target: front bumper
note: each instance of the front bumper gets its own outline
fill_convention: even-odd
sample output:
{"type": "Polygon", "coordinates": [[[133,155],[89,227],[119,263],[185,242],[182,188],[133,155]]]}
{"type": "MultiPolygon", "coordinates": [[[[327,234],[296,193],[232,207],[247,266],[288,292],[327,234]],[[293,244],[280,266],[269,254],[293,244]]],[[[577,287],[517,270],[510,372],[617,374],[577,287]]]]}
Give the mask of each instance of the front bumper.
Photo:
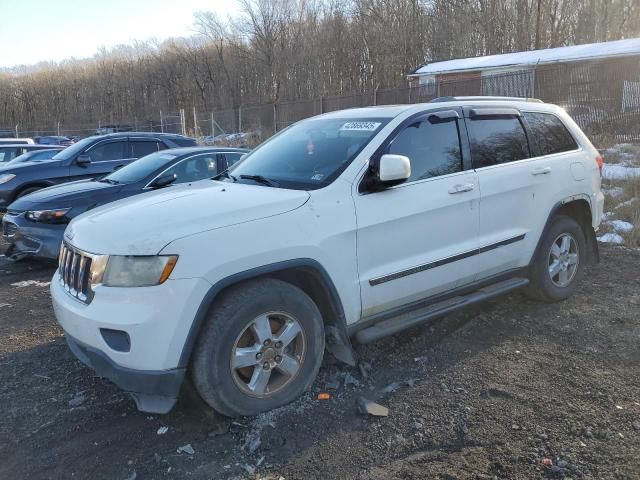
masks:
{"type": "Polygon", "coordinates": [[[165,371],[141,371],[119,366],[114,362],[103,352],[95,348],[85,345],[65,332],[65,338],[70,349],[79,360],[94,371],[100,376],[108,379],[125,391],[131,394],[139,410],[154,413],[168,413],[176,402],[183,380],[186,369],[181,368],[165,371]]]}
{"type": "Polygon", "coordinates": [[[184,375],[186,365],[180,363],[180,357],[197,310],[210,287],[209,283],[200,278],[191,279],[169,280],[159,286],[130,288],[96,286],[91,303],[85,304],[69,294],[61,284],[57,271],[51,282],[51,293],[55,316],[64,330],[71,349],[79,359],[126,391],[132,394],[140,410],[166,413],[175,403],[184,375]],[[114,332],[118,333],[128,341],[115,344],[108,336],[114,332]]]}
{"type": "Polygon", "coordinates": [[[63,237],[67,224],[56,224],[38,223],[28,220],[24,217],[24,213],[16,214],[6,213],[2,219],[3,231],[3,240],[10,245],[5,254],[10,259],[17,260],[27,257],[34,257],[52,260],[57,260],[59,253],[63,237]]]}

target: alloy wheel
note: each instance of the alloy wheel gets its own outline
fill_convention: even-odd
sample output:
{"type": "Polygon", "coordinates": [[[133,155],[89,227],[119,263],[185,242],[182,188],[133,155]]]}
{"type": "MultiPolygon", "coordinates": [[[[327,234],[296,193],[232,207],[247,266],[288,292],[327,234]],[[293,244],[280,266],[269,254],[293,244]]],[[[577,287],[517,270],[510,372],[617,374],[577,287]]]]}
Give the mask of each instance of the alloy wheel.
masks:
{"type": "Polygon", "coordinates": [[[306,348],[306,340],[304,332],[299,322],[289,314],[282,312],[270,312],[261,315],[251,321],[238,336],[231,353],[230,365],[235,383],[246,394],[256,397],[267,397],[286,387],[295,377],[299,371],[304,360],[306,348]]]}
{"type": "Polygon", "coordinates": [[[578,244],[575,238],[569,233],[563,233],[556,238],[551,247],[548,259],[548,269],[549,275],[553,284],[558,287],[566,287],[572,282],[577,272],[579,263],[579,257],[578,244]]]}

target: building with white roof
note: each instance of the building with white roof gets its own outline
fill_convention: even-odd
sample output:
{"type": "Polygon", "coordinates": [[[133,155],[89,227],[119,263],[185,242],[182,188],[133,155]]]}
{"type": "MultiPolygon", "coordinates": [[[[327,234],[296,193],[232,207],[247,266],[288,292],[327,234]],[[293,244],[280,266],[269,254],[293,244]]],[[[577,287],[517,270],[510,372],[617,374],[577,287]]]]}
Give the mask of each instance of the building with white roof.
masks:
{"type": "Polygon", "coordinates": [[[505,95],[529,97],[559,97],[571,102],[571,97],[580,96],[580,88],[569,91],[553,91],[548,82],[557,84],[559,78],[565,78],[567,82],[560,82],[565,86],[571,84],[598,81],[610,81],[602,79],[605,75],[615,82],[620,82],[619,91],[638,89],[640,84],[640,38],[562,47],[434,62],[423,65],[407,76],[412,87],[421,87],[421,94],[426,96],[459,95],[505,95]]]}

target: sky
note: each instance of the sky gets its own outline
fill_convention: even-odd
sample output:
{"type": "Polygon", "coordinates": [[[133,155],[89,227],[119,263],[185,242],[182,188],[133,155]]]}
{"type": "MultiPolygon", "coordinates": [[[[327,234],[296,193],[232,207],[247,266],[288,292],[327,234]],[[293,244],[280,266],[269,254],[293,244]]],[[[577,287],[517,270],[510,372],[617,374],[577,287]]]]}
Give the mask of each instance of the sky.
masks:
{"type": "Polygon", "coordinates": [[[189,35],[193,33],[193,13],[200,10],[214,11],[223,18],[237,13],[236,0],[19,0],[0,0],[0,67],[10,67],[18,65],[30,65],[43,61],[58,61],[72,57],[79,58],[91,57],[101,46],[108,47],[121,44],[129,44],[136,40],[146,40],[154,38],[161,40],[172,37],[189,35]]]}

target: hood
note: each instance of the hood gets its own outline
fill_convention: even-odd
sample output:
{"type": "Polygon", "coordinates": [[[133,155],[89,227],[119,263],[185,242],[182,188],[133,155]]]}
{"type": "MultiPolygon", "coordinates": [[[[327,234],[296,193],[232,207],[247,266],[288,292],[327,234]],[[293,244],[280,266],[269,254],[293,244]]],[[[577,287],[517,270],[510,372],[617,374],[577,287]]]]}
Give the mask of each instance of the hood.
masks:
{"type": "Polygon", "coordinates": [[[102,182],[87,180],[80,180],[73,182],[65,183],[41,189],[24,197],[16,199],[11,206],[11,210],[21,210],[19,211],[49,208],[61,208],[72,207],[79,203],[83,204],[89,204],[98,201],[106,196],[111,196],[121,189],[125,185],[113,185],[102,182]]]}
{"type": "Polygon", "coordinates": [[[7,173],[13,173],[17,175],[23,171],[31,171],[31,170],[45,167],[58,166],[60,165],[61,161],[55,160],[48,160],[46,161],[36,161],[38,162],[29,161],[11,165],[6,165],[10,162],[5,162],[7,163],[0,162],[0,175],[7,173]]]}
{"type": "Polygon", "coordinates": [[[204,180],[191,184],[179,185],[139,195],[102,206],[81,215],[72,221],[65,232],[65,239],[78,248],[93,253],[127,255],[155,255],[167,244],[177,239],[198,233],[281,214],[302,206],[309,198],[309,192],[243,184],[226,183],[204,180]]]}

